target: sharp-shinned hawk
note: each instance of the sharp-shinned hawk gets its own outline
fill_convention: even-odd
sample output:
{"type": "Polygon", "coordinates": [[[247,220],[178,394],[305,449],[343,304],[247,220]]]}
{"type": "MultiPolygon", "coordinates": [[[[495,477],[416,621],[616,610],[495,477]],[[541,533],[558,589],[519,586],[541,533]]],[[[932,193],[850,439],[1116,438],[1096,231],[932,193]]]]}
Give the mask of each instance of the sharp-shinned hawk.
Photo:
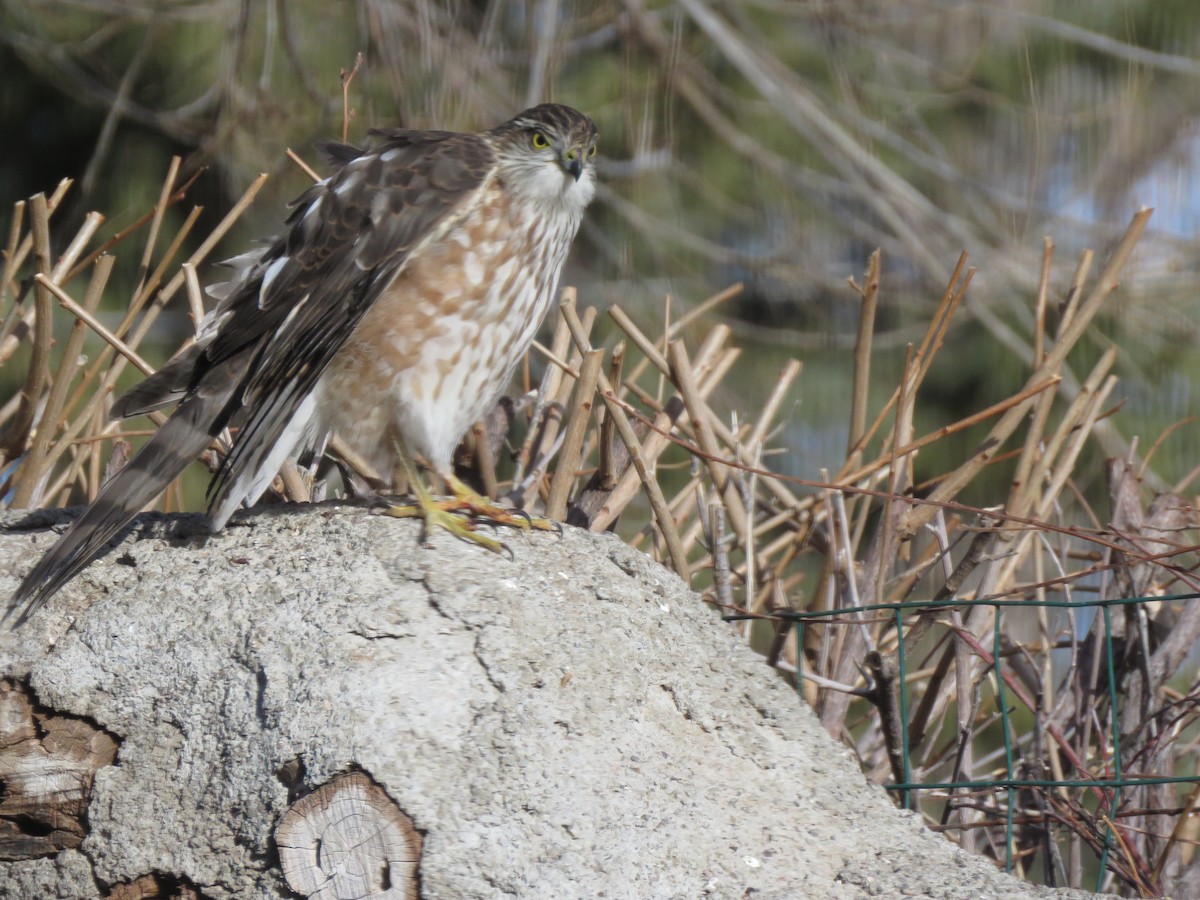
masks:
{"type": "MultiPolygon", "coordinates": [[[[542,104],[491,130],[478,133],[395,130],[371,131],[366,149],[332,143],[321,148],[335,172],[300,195],[281,235],[266,248],[238,258],[238,272],[202,325],[195,343],[113,404],[113,417],[136,416],[177,402],[173,415],[122,469],[25,578],[9,603],[6,619],[19,609],[18,624],[92,560],[115,535],[229,425],[241,426],[209,489],[211,528],[219,531],[239,506],[257,501],[286,460],[338,433],[383,473],[391,473],[396,454],[413,473],[408,448],[421,455],[475,514],[483,503],[452,477],[451,456],[459,440],[504,388],[554,301],[560,271],[594,189],[597,130],[588,117],[564,105],[542,104]]],[[[450,516],[417,482],[418,515],[470,538],[469,525],[450,516]]]]}

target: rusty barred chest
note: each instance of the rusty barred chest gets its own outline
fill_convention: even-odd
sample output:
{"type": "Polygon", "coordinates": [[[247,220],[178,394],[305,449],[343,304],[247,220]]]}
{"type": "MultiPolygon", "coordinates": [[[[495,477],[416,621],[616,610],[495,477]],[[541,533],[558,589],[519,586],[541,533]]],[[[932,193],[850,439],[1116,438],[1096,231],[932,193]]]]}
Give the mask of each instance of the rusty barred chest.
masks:
{"type": "Polygon", "coordinates": [[[559,273],[579,224],[579,216],[551,215],[515,200],[495,183],[485,191],[478,206],[440,241],[423,249],[376,302],[330,366],[317,390],[318,416],[323,427],[339,433],[383,473],[390,472],[393,452],[388,430],[397,428],[411,448],[443,471],[465,430],[482,416],[504,388],[554,302],[559,273]]]}

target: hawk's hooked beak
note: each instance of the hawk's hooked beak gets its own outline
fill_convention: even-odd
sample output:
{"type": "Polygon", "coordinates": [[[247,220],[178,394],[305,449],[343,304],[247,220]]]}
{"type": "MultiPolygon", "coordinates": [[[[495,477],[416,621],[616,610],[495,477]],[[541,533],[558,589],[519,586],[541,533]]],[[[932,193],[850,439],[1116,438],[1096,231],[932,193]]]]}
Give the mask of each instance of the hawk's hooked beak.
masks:
{"type": "Polygon", "coordinates": [[[566,151],[562,159],[562,165],[573,177],[576,182],[581,176],[583,169],[583,164],[582,153],[579,148],[573,147],[566,151]]]}

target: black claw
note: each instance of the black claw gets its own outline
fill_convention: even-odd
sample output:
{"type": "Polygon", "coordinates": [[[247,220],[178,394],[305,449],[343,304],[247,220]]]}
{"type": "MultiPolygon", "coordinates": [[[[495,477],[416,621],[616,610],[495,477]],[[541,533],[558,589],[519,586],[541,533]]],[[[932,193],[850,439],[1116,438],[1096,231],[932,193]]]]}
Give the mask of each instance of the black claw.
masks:
{"type": "Polygon", "coordinates": [[[524,518],[528,526],[532,527],[533,520],[531,515],[523,509],[514,507],[507,510],[508,514],[514,516],[518,516],[524,518]]]}

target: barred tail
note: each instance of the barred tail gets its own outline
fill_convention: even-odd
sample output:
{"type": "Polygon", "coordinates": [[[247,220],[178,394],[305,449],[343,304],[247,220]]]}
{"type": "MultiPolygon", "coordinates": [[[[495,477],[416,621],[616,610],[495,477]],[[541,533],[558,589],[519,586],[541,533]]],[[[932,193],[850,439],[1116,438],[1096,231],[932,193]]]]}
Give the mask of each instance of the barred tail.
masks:
{"type": "Polygon", "coordinates": [[[96,498],[29,573],[9,600],[0,622],[3,628],[16,613],[12,628],[18,627],[69,580],[99,555],[109,540],[120,531],[177,476],[206,449],[227,418],[224,413],[233,385],[227,381],[225,389],[214,392],[201,390],[183,400],[173,414],[120,471],[102,486],[96,498]]]}

